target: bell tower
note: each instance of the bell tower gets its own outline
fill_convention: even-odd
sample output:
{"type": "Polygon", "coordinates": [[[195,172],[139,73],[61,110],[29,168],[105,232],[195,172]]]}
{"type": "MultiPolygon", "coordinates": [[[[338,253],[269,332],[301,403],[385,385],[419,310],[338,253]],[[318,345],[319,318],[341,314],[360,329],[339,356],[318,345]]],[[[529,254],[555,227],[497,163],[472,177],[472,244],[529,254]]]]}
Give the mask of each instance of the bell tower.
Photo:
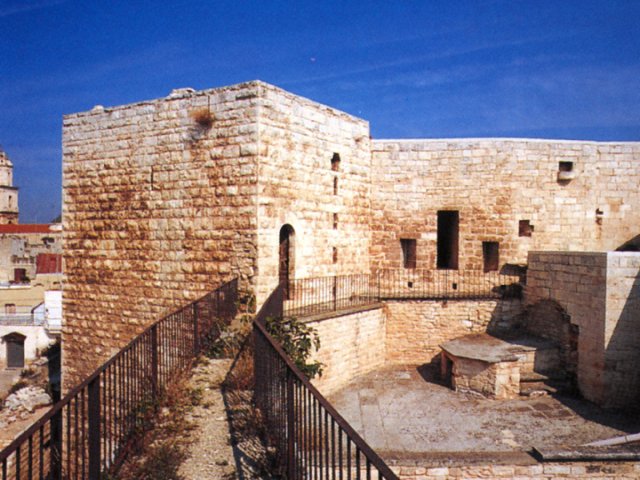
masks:
{"type": "Polygon", "coordinates": [[[18,188],[13,186],[13,165],[4,151],[0,147],[0,224],[18,224],[18,188]]]}

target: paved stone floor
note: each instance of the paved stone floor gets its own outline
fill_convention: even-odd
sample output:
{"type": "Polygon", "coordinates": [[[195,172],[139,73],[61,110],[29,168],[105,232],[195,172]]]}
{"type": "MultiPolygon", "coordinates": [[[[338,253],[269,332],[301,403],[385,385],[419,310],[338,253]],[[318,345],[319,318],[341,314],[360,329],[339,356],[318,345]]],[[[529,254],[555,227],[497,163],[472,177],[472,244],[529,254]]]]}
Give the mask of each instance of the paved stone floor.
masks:
{"type": "Polygon", "coordinates": [[[636,416],[619,412],[606,412],[587,402],[569,397],[553,397],[549,396],[511,400],[491,400],[472,394],[457,393],[437,383],[433,370],[427,367],[397,366],[370,373],[357,379],[328,398],[336,408],[373,448],[387,458],[391,456],[406,457],[421,453],[465,452],[470,455],[481,452],[503,453],[507,455],[528,451],[534,446],[578,445],[623,434],[640,432],[640,421],[636,416]]]}

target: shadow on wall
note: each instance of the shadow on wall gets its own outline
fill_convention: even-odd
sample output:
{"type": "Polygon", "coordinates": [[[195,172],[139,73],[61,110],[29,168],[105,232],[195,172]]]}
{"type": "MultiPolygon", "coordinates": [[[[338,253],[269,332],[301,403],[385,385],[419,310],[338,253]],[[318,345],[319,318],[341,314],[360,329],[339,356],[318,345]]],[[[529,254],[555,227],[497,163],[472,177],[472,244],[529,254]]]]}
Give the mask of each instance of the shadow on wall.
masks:
{"type": "Polygon", "coordinates": [[[621,279],[621,284],[625,286],[632,282],[630,289],[627,294],[624,287],[619,290],[614,287],[618,285],[613,284],[614,289],[608,296],[607,314],[614,316],[607,319],[607,323],[615,323],[611,337],[605,343],[605,359],[604,363],[605,377],[607,382],[606,389],[608,397],[607,405],[616,407],[620,406],[629,407],[636,410],[640,410],[640,267],[632,277],[627,276],[621,279]],[[618,301],[625,301],[616,319],[616,305],[618,301]],[[618,295],[626,295],[626,300],[618,299],[618,295]]]}
{"type": "Polygon", "coordinates": [[[636,235],[636,236],[626,242],[617,248],[616,251],[636,252],[640,251],[640,235],[636,235]]]}

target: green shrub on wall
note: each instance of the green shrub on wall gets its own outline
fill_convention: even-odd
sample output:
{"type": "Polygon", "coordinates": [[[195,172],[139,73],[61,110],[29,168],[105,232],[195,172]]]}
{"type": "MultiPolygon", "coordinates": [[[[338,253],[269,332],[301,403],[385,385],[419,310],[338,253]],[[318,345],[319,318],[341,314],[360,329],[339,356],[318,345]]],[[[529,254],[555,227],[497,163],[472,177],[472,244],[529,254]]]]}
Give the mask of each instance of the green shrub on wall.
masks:
{"type": "Polygon", "coordinates": [[[275,339],[279,341],[285,351],[290,357],[296,365],[309,379],[313,379],[316,375],[321,377],[324,364],[317,361],[308,361],[313,350],[317,351],[320,347],[320,340],[316,330],[292,317],[280,318],[274,318],[270,317],[266,319],[266,329],[275,339]]]}

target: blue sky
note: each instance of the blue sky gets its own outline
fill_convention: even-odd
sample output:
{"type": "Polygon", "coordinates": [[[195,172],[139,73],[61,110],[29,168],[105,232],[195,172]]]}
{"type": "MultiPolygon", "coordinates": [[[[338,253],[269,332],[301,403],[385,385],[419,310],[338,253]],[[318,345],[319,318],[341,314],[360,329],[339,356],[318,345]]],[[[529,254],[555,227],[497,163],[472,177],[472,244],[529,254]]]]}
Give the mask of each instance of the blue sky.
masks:
{"type": "Polygon", "coordinates": [[[109,106],[166,96],[173,88],[190,87],[201,89],[260,79],[371,121],[373,138],[450,137],[537,137],[603,140],[640,140],[640,0],[490,1],[249,1],[177,0],[173,2],[132,0],[0,0],[0,143],[14,162],[15,184],[20,187],[21,222],[47,222],[59,213],[61,200],[61,115],[90,109],[97,104],[109,106]]]}

